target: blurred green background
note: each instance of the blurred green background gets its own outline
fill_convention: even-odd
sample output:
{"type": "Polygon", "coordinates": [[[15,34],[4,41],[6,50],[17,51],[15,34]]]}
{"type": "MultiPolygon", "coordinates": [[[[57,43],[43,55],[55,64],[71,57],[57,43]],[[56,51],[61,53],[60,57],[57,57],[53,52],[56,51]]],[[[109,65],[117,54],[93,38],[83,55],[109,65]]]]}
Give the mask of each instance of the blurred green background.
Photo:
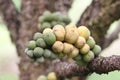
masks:
{"type": "MultiPolygon", "coordinates": [[[[12,43],[11,42],[10,38],[10,34],[7,28],[2,19],[2,15],[0,18],[0,80],[19,80],[19,70],[17,64],[19,63],[19,59],[16,53],[16,50],[14,44],[12,43]]],[[[71,9],[69,10],[68,14],[72,21],[71,25],[72,24],[76,24],[82,14],[86,8],[88,6],[89,6],[92,1],[93,0],[74,0],[74,2],[71,9]]],[[[108,73],[110,74],[104,74],[100,75],[93,73],[93,74],[89,76],[87,80],[120,80],[120,72],[116,71],[112,72],[108,73]]],[[[120,40],[118,40],[114,43],[113,43],[112,47],[114,47],[117,49],[113,50],[112,51],[114,55],[115,53],[119,55],[118,51],[119,53],[120,51],[118,50],[120,50],[119,46],[114,46],[119,43],[120,43],[120,40]]],[[[21,3],[21,1],[19,0],[13,0],[13,1],[15,5],[17,10],[20,11],[21,3]]],[[[119,21],[113,24],[108,32],[108,36],[111,33],[118,24],[119,21]]],[[[102,52],[101,55],[106,56],[111,55],[113,54],[106,54],[108,53],[107,51],[111,50],[110,48],[102,52]]]]}

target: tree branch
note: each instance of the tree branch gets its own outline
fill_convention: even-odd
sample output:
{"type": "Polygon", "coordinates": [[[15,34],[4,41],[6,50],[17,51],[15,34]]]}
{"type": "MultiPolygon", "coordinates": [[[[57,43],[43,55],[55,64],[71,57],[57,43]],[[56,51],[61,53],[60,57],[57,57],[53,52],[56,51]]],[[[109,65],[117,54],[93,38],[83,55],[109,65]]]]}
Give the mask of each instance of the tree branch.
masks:
{"type": "Polygon", "coordinates": [[[80,66],[78,65],[74,62],[70,63],[66,62],[63,62],[59,60],[53,62],[54,65],[53,66],[54,71],[56,72],[58,76],[66,77],[73,76],[83,76],[81,75],[85,76],[94,72],[98,73],[99,74],[107,73],[111,71],[118,70],[120,70],[120,56],[112,55],[114,56],[106,57],[102,57],[100,56],[94,59],[92,62],[88,63],[88,65],[86,66],[80,66]]]}

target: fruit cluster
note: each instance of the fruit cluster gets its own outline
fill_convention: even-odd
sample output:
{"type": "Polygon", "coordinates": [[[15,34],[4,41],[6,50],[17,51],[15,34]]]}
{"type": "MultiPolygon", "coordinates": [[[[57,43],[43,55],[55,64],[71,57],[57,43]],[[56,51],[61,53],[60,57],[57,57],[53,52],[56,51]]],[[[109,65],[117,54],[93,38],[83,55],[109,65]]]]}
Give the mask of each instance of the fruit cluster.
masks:
{"type": "Polygon", "coordinates": [[[93,37],[89,35],[91,34],[89,30],[89,29],[84,26],[77,27],[74,25],[68,25],[64,27],[61,25],[55,25],[52,29],[50,28],[45,28],[42,33],[38,32],[34,34],[33,39],[34,40],[29,41],[27,48],[25,51],[28,56],[33,59],[39,62],[44,62],[45,59],[50,59],[50,60],[58,58],[64,58],[62,57],[67,56],[75,61],[80,65],[84,65],[84,64],[89,62],[95,58],[100,52],[101,51],[101,47],[98,45],[96,43],[93,37]]]}
{"type": "Polygon", "coordinates": [[[58,24],[65,26],[66,25],[70,23],[70,20],[68,16],[64,15],[59,12],[56,12],[52,13],[48,11],[45,11],[42,16],[39,17],[39,21],[40,25],[38,26],[40,31],[42,32],[45,28],[54,28],[52,27],[58,24]]]}

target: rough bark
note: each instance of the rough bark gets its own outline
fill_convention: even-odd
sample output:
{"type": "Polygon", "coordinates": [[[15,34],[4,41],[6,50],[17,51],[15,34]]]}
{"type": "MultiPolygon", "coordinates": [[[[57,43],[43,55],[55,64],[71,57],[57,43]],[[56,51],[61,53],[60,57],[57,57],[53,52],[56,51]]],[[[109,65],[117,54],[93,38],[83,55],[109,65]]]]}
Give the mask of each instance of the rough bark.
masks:
{"type": "Polygon", "coordinates": [[[109,72],[116,70],[120,70],[120,56],[112,55],[114,56],[106,57],[102,57],[100,56],[96,58],[85,66],[80,66],[78,65],[74,62],[69,63],[67,62],[63,62],[59,60],[55,61],[54,61],[53,65],[54,63],[53,68],[54,70],[60,78],[61,75],[62,77],[77,76],[85,76],[94,72],[98,73],[99,74],[103,74],[103,73],[107,74],[109,72]]]}
{"type": "Polygon", "coordinates": [[[110,26],[110,24],[116,20],[118,20],[120,17],[120,1],[118,0],[93,0],[92,4],[86,9],[81,18],[79,22],[78,21],[78,25],[84,25],[88,27],[91,31],[93,37],[94,37],[98,44],[100,44],[103,48],[103,46],[105,39],[105,35],[110,26]]]}

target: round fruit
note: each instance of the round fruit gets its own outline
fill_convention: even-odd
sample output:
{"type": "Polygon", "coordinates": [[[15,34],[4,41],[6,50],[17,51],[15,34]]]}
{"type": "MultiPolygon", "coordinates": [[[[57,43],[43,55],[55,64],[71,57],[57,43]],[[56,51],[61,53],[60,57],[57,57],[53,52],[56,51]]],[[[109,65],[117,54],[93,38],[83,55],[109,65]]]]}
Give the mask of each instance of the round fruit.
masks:
{"type": "Polygon", "coordinates": [[[37,32],[36,32],[33,37],[34,40],[36,40],[43,37],[43,35],[41,33],[37,32]]]}
{"type": "Polygon", "coordinates": [[[63,53],[67,54],[72,52],[74,48],[72,44],[66,43],[62,44],[64,45],[63,53]]]}
{"type": "Polygon", "coordinates": [[[64,23],[69,24],[71,20],[67,17],[69,16],[63,16],[62,18],[63,22],[66,22],[64,23]]]}
{"type": "Polygon", "coordinates": [[[27,47],[29,48],[27,49],[33,50],[36,46],[36,42],[34,40],[30,40],[32,41],[29,41],[27,47]]]}
{"type": "Polygon", "coordinates": [[[56,76],[55,72],[50,72],[47,77],[48,80],[57,80],[57,76],[56,76]]]}
{"type": "Polygon", "coordinates": [[[54,21],[58,21],[58,17],[62,16],[61,15],[61,13],[59,12],[55,12],[52,14],[53,18],[54,21]]]}
{"type": "Polygon", "coordinates": [[[86,64],[86,62],[81,59],[82,60],[77,60],[76,63],[81,66],[87,65],[86,64]]]}
{"type": "Polygon", "coordinates": [[[74,56],[74,60],[78,61],[82,59],[82,57],[83,56],[79,55],[75,57],[74,56]]]}
{"type": "Polygon", "coordinates": [[[44,50],[44,55],[43,53],[44,57],[49,58],[50,57],[52,53],[51,50],[47,49],[44,50]]]}
{"type": "Polygon", "coordinates": [[[43,34],[44,41],[45,39],[46,44],[50,46],[53,45],[56,40],[56,38],[55,34],[51,32],[48,32],[46,33],[43,34]]]}
{"type": "Polygon", "coordinates": [[[51,26],[48,22],[44,22],[40,27],[40,31],[42,32],[43,30],[47,28],[51,28],[51,26]]]}
{"type": "Polygon", "coordinates": [[[99,55],[99,54],[101,51],[101,47],[99,45],[95,45],[92,50],[93,51],[95,55],[99,55]]]}
{"type": "Polygon", "coordinates": [[[49,12],[50,13],[45,12],[47,13],[43,14],[44,18],[44,21],[49,22],[51,22],[53,19],[53,17],[51,13],[49,12]]]}
{"type": "Polygon", "coordinates": [[[85,37],[84,38],[87,40],[89,38],[90,34],[90,32],[88,28],[84,26],[80,26],[80,28],[79,26],[77,30],[79,34],[79,36],[85,37]]]}
{"type": "Polygon", "coordinates": [[[65,28],[66,32],[65,37],[65,41],[69,43],[74,44],[77,40],[79,36],[79,34],[78,34],[76,26],[72,25],[67,25],[65,28]]]}
{"type": "Polygon", "coordinates": [[[56,21],[52,21],[51,23],[52,27],[58,24],[57,23],[56,21]]]}
{"type": "Polygon", "coordinates": [[[83,56],[83,60],[86,62],[89,62],[94,59],[94,53],[91,51],[88,52],[88,53],[83,56]]]}
{"type": "Polygon", "coordinates": [[[47,80],[47,77],[44,75],[40,75],[42,76],[39,76],[37,80],[47,80]]]}
{"type": "Polygon", "coordinates": [[[45,61],[44,57],[39,57],[41,58],[37,58],[36,61],[40,63],[43,63],[45,61]]]}
{"type": "Polygon", "coordinates": [[[44,52],[44,50],[42,48],[38,47],[37,46],[34,50],[34,56],[37,57],[37,58],[42,56],[44,52]]]}
{"type": "Polygon", "coordinates": [[[51,57],[49,58],[54,59],[58,58],[57,53],[56,55],[53,51],[51,54],[51,57]]]}
{"type": "Polygon", "coordinates": [[[79,55],[79,48],[78,50],[75,46],[73,50],[69,55],[70,56],[68,57],[73,58],[79,55]]]}
{"type": "Polygon", "coordinates": [[[85,53],[89,52],[90,48],[88,44],[85,44],[80,50],[81,54],[87,54],[85,53]]]}
{"type": "Polygon", "coordinates": [[[33,50],[29,50],[25,53],[31,58],[35,57],[33,55],[33,50]]]}
{"type": "Polygon", "coordinates": [[[57,53],[59,58],[63,58],[66,54],[65,54],[62,52],[58,53],[57,53]]]}
{"type": "Polygon", "coordinates": [[[43,34],[47,33],[48,32],[52,32],[54,31],[50,28],[47,28],[43,30],[43,34]]]}
{"type": "Polygon", "coordinates": [[[62,52],[63,50],[63,43],[61,41],[57,41],[53,44],[52,49],[54,52],[62,52]]]}
{"type": "Polygon", "coordinates": [[[36,43],[38,47],[40,47],[45,48],[46,46],[46,44],[43,38],[38,38],[40,39],[37,39],[36,43]]]}
{"type": "Polygon", "coordinates": [[[43,16],[50,15],[52,13],[49,11],[45,11],[43,14],[43,16]]]}
{"type": "Polygon", "coordinates": [[[40,16],[39,18],[39,22],[42,23],[44,22],[44,16],[40,16]]]}
{"type": "Polygon", "coordinates": [[[58,41],[63,41],[65,36],[65,30],[63,26],[61,25],[57,25],[53,27],[53,33],[55,34],[57,42],[58,41]]]}
{"type": "Polygon", "coordinates": [[[80,48],[82,48],[86,42],[85,38],[80,36],[79,36],[75,44],[75,47],[80,48]]]}
{"type": "Polygon", "coordinates": [[[90,36],[87,41],[87,43],[90,47],[91,50],[95,45],[95,39],[94,41],[93,37],[90,36]]]}

